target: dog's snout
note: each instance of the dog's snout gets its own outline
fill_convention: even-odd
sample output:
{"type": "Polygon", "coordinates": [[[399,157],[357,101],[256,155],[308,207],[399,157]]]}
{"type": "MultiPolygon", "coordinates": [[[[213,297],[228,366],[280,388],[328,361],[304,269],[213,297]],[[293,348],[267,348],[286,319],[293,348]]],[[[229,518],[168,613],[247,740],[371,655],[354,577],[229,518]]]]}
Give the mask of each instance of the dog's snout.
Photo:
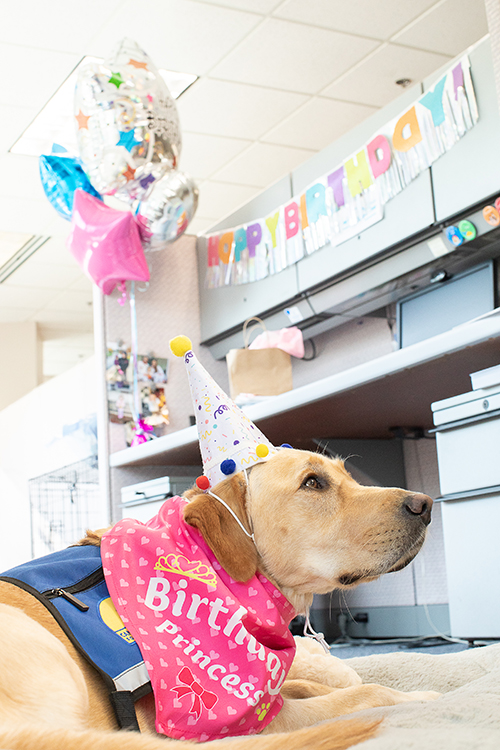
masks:
{"type": "Polygon", "coordinates": [[[422,493],[415,493],[407,496],[404,501],[404,507],[406,511],[414,516],[418,516],[427,525],[431,522],[431,510],[433,502],[430,497],[422,493]]]}

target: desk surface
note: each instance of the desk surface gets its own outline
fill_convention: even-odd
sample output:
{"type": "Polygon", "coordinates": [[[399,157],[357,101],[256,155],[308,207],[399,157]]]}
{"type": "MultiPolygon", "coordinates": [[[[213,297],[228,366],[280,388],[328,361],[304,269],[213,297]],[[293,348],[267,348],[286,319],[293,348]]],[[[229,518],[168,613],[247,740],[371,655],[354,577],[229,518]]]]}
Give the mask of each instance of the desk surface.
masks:
{"type": "MultiPolygon", "coordinates": [[[[393,427],[432,427],[431,403],[471,389],[469,374],[500,363],[500,308],[487,315],[457,327],[447,332],[314,382],[249,407],[244,410],[274,444],[289,443],[297,448],[315,449],[314,438],[391,438],[393,427]]],[[[195,465],[200,463],[196,426],[194,426],[110,455],[111,467],[149,465],[195,465]]]]}

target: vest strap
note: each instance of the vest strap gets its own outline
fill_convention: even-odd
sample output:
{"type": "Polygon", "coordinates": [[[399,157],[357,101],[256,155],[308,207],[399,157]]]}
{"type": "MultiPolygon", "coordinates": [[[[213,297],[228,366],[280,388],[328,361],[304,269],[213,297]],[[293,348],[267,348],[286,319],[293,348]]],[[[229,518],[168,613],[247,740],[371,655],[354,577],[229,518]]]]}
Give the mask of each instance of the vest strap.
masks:
{"type": "Polygon", "coordinates": [[[134,694],[130,691],[110,691],[110,698],[111,702],[120,729],[140,732],[140,730],[136,714],[134,702],[134,694]]]}

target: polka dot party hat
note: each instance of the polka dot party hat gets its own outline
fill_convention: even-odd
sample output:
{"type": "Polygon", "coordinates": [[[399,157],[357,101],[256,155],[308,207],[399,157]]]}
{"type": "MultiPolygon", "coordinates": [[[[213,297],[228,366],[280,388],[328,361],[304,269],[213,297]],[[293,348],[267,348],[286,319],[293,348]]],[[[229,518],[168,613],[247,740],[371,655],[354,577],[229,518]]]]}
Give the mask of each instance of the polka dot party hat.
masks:
{"type": "Polygon", "coordinates": [[[207,490],[237,472],[251,467],[257,463],[267,460],[278,451],[244,413],[220,388],[198,360],[192,350],[192,342],[185,336],[178,336],[170,341],[170,349],[175,356],[184,358],[188,376],[196,419],[201,454],[205,475],[195,480],[200,489],[207,490]]]}

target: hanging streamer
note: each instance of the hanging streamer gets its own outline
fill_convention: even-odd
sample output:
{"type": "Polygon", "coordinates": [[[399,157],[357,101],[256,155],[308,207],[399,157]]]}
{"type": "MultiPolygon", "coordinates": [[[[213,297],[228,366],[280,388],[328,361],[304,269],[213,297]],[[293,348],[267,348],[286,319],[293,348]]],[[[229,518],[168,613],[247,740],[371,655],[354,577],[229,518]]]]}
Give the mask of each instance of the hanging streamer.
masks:
{"type": "Polygon", "coordinates": [[[363,146],[330,173],[319,178],[302,193],[264,218],[215,234],[206,234],[208,259],[205,285],[209,288],[250,283],[280,272],[310,254],[327,245],[335,247],[358,235],[383,218],[385,205],[459,141],[478,122],[478,113],[468,57],[464,56],[409,108],[379,131],[363,146]]]}
{"type": "Polygon", "coordinates": [[[138,346],[137,317],[135,293],[135,282],[131,282],[129,299],[131,322],[131,349],[132,371],[133,376],[132,385],[133,390],[132,407],[132,412],[134,424],[134,436],[131,442],[132,447],[143,443],[154,437],[154,428],[146,423],[142,417],[142,407],[138,381],[138,346]]]}

